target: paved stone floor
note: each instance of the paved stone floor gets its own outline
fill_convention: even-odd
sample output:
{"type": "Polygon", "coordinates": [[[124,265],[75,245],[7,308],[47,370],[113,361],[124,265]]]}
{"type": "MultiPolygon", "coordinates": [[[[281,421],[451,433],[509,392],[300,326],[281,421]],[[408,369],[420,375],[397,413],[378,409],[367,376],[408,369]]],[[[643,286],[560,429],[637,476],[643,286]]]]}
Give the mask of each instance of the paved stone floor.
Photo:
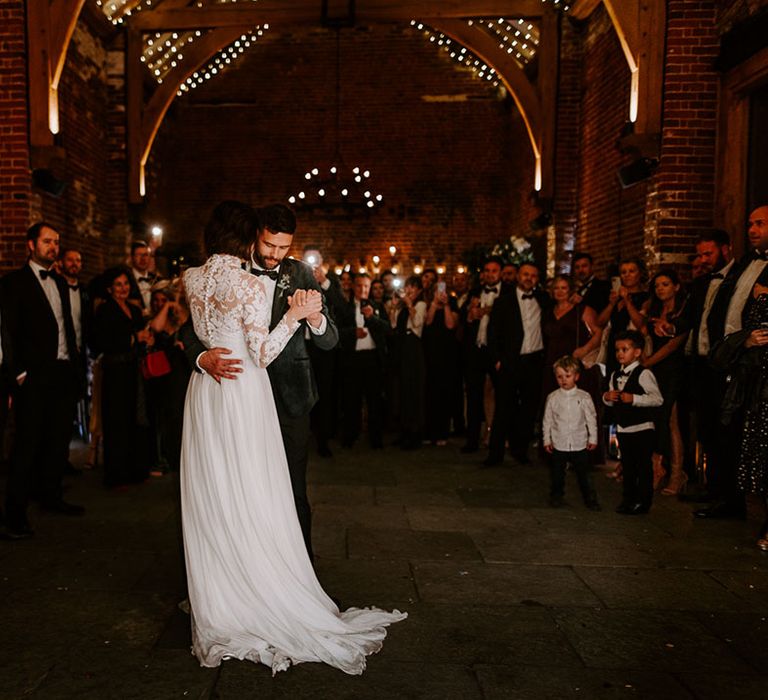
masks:
{"type": "Polygon", "coordinates": [[[633,518],[614,514],[619,488],[598,472],[596,480],[605,511],[592,514],[579,503],[573,478],[568,480],[570,506],[556,510],[546,507],[546,470],[540,465],[479,469],[480,457],[467,458],[453,445],[407,453],[391,448],[373,453],[361,448],[311,463],[311,495],[315,510],[315,542],[318,574],[326,589],[346,605],[374,605],[408,610],[410,619],[392,627],[381,653],[370,658],[367,673],[357,678],[318,664],[302,664],[273,679],[268,668],[231,660],[218,669],[201,669],[189,653],[188,617],[176,608],[183,590],[174,481],[167,476],[122,494],[103,491],[98,471],[67,479],[69,500],[87,505],[86,518],[69,519],[33,513],[36,538],[21,542],[0,542],[0,698],[320,698],[685,698],[768,698],[768,556],[754,549],[757,513],[748,522],[693,522],[689,506],[659,496],[650,515],[633,518]]]}

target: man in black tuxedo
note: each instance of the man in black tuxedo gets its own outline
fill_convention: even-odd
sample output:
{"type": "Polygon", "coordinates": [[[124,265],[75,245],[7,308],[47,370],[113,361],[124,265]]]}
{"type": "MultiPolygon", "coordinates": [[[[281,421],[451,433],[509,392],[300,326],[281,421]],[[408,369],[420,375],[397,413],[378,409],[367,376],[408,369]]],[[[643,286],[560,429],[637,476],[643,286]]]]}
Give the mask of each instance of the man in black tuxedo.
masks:
{"type": "Polygon", "coordinates": [[[708,360],[711,344],[708,329],[708,321],[718,290],[735,263],[731,256],[730,237],[726,231],[712,230],[701,234],[696,244],[696,257],[705,273],[692,281],[689,288],[688,311],[690,315],[691,331],[688,342],[691,379],[688,383],[690,387],[690,403],[696,419],[696,438],[701,444],[707,459],[707,493],[689,491],[680,495],[680,500],[713,500],[716,495],[713,488],[717,483],[718,465],[729,456],[722,451],[730,449],[728,442],[723,440],[724,432],[719,419],[720,405],[725,389],[725,376],[713,368],[708,360]]]}
{"type": "Polygon", "coordinates": [[[570,300],[575,305],[582,303],[591,307],[598,314],[608,305],[610,292],[610,284],[607,280],[603,280],[596,277],[593,271],[593,258],[588,252],[573,252],[572,259],[572,272],[575,290],[570,300]]]}
{"type": "MultiPolygon", "coordinates": [[[[324,303],[323,313],[307,318],[279,355],[267,368],[275,400],[299,522],[308,552],[312,559],[311,532],[311,511],[306,491],[306,476],[310,430],[310,411],[318,398],[318,394],[305,339],[305,330],[309,330],[310,342],[328,351],[337,345],[338,337],[336,326],[324,303]]],[[[258,210],[259,228],[250,272],[259,277],[272,304],[271,331],[289,308],[288,299],[298,290],[320,290],[310,266],[301,261],[286,257],[292,243],[297,220],[290,209],[278,203],[258,210]]],[[[225,358],[231,351],[225,348],[206,349],[195,335],[192,324],[188,323],[180,330],[180,336],[191,365],[209,374],[218,381],[225,379],[233,380],[241,370],[241,361],[225,358]]]]}
{"type": "Polygon", "coordinates": [[[498,299],[514,288],[504,284],[501,278],[502,260],[494,257],[487,260],[483,267],[480,286],[470,291],[465,304],[461,307],[461,318],[463,331],[462,346],[467,405],[466,444],[461,448],[462,453],[474,453],[479,449],[480,429],[484,414],[484,398],[486,377],[490,376],[495,390],[497,374],[493,369],[488,347],[488,329],[493,306],[498,299]]]}
{"type": "Polygon", "coordinates": [[[354,298],[339,309],[337,317],[340,339],[342,363],[342,444],[348,447],[353,444],[360,432],[363,396],[368,410],[368,433],[371,447],[377,449],[383,446],[382,430],[383,418],[383,373],[386,351],[386,337],[391,331],[391,327],[381,306],[369,299],[371,280],[367,274],[359,274],[354,277],[354,298]]]}
{"type": "Polygon", "coordinates": [[[156,273],[150,270],[152,254],[150,248],[145,241],[135,241],[131,244],[130,267],[131,274],[129,278],[130,288],[129,298],[139,305],[145,316],[150,313],[151,286],[159,279],[156,273]]]}
{"type": "Polygon", "coordinates": [[[497,374],[495,408],[489,444],[489,455],[483,464],[487,467],[502,464],[506,445],[507,439],[513,456],[521,465],[530,462],[527,453],[539,407],[544,355],[542,324],[544,313],[551,303],[550,296],[538,288],[539,270],[533,263],[524,263],[519,268],[515,292],[500,297],[494,305],[491,314],[488,335],[489,357],[497,374]]]}
{"type": "Polygon", "coordinates": [[[31,536],[32,532],[27,516],[27,506],[33,487],[39,492],[41,508],[65,515],[82,515],[85,509],[62,500],[62,466],[66,461],[73,422],[76,399],[84,378],[72,320],[68,287],[64,279],[51,270],[59,254],[59,234],[49,224],[37,223],[27,232],[28,264],[2,278],[2,331],[4,361],[13,386],[16,428],[6,494],[7,538],[19,539],[31,536]]]}
{"type": "MultiPolygon", "coordinates": [[[[755,209],[750,215],[748,235],[751,250],[731,266],[718,288],[706,320],[709,349],[713,349],[726,336],[741,330],[746,320],[753,301],[751,289],[768,263],[768,204],[755,209]]],[[[694,511],[694,516],[701,518],[746,518],[746,507],[743,493],[738,489],[736,468],[742,424],[736,417],[726,426],[718,425],[718,446],[714,460],[708,460],[708,488],[715,502],[709,507],[694,511]]],[[[716,392],[725,385],[722,377],[720,383],[712,389],[716,392]]]]}
{"type": "MultiPolygon", "coordinates": [[[[316,439],[318,455],[327,459],[333,456],[328,441],[336,429],[338,400],[336,379],[337,369],[338,349],[328,350],[320,347],[311,341],[310,332],[308,328],[304,333],[317,386],[318,400],[311,412],[311,424],[316,439]]],[[[329,309],[332,318],[336,319],[339,310],[346,302],[336,277],[328,275],[324,267],[322,254],[316,245],[309,245],[304,248],[304,260],[312,269],[315,279],[323,293],[325,302],[329,309]]]]}
{"type": "MultiPolygon", "coordinates": [[[[61,275],[67,284],[78,353],[82,366],[83,376],[87,371],[87,354],[85,350],[85,346],[88,330],[90,310],[88,292],[79,279],[82,269],[82,257],[79,251],[72,249],[65,249],[61,254],[60,261],[61,275]]],[[[81,435],[87,440],[88,424],[88,403],[86,399],[85,384],[82,385],[83,392],[78,398],[78,405],[77,416],[81,435]]]]}

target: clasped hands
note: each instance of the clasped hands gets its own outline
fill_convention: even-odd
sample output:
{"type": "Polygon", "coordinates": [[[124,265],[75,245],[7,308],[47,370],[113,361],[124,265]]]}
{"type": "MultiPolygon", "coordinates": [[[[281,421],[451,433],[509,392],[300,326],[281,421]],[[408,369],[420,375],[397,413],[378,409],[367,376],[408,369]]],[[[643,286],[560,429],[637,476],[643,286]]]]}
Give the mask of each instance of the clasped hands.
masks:
{"type": "MultiPolygon", "coordinates": [[[[231,354],[231,350],[221,347],[214,347],[201,354],[198,359],[198,366],[216,381],[220,383],[222,379],[236,380],[238,374],[242,372],[242,360],[224,357],[231,354]]],[[[287,313],[294,321],[305,319],[313,326],[318,326],[322,319],[322,294],[316,290],[299,290],[294,291],[293,295],[288,297],[289,309],[287,313]]]]}
{"type": "Polygon", "coordinates": [[[612,390],[604,393],[604,400],[609,401],[614,403],[618,402],[628,404],[633,404],[633,394],[628,392],[623,392],[616,390],[612,390]]]}

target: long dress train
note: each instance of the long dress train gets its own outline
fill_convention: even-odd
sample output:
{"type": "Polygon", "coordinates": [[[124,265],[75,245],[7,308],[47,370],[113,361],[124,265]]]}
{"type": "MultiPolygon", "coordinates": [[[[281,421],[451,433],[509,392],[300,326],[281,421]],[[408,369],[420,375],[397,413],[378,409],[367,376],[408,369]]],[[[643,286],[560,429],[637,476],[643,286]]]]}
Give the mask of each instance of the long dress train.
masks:
{"type": "Polygon", "coordinates": [[[186,396],[181,464],[182,515],[192,621],[193,652],[203,666],[218,666],[224,658],[246,659],[270,666],[274,672],[286,669],[292,663],[321,661],[354,675],[365,669],[365,656],[380,650],[388,625],[408,615],[371,608],[339,611],[317,582],[299,527],[279,425],[266,367],[281,351],[299,325],[282,319],[272,331],[268,332],[270,314],[262,283],[241,269],[241,261],[234,256],[214,255],[201,267],[185,272],[185,284],[196,334],[207,347],[224,346],[243,361],[243,371],[235,381],[216,382],[210,376],[194,373],[186,396]]]}

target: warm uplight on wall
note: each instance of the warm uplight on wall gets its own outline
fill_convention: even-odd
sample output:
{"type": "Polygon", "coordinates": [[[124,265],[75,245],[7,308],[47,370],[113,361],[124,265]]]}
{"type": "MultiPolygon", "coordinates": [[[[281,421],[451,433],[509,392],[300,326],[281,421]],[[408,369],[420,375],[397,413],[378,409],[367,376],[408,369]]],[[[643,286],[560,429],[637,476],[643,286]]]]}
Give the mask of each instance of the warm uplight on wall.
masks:
{"type": "Polygon", "coordinates": [[[463,265],[459,265],[457,268],[457,273],[460,274],[464,274],[466,271],[465,267],[463,265]]]}
{"type": "Polygon", "coordinates": [[[58,99],[58,92],[56,88],[50,85],[49,90],[49,130],[54,134],[58,134],[60,129],[58,99]]]}
{"type": "Polygon", "coordinates": [[[438,275],[442,275],[445,274],[446,268],[443,266],[438,266],[436,269],[438,275]]]}
{"type": "Polygon", "coordinates": [[[535,154],[535,178],[534,187],[537,192],[542,190],[542,179],[541,162],[541,158],[539,154],[535,154]]]}
{"type": "Polygon", "coordinates": [[[390,255],[395,255],[397,251],[397,248],[393,245],[389,247],[389,251],[390,255]]]}
{"type": "Polygon", "coordinates": [[[413,267],[414,274],[418,275],[422,274],[423,270],[423,269],[422,265],[418,264],[413,267]]]}
{"type": "Polygon", "coordinates": [[[631,86],[630,97],[629,118],[632,123],[636,122],[638,114],[639,92],[639,67],[636,66],[631,72],[631,86]]]}
{"type": "Polygon", "coordinates": [[[153,225],[151,228],[151,234],[154,240],[158,241],[162,238],[163,232],[163,228],[158,225],[153,225]]]}
{"type": "Polygon", "coordinates": [[[144,197],[146,193],[145,178],[145,163],[141,162],[139,166],[139,192],[140,196],[144,197]]]}

